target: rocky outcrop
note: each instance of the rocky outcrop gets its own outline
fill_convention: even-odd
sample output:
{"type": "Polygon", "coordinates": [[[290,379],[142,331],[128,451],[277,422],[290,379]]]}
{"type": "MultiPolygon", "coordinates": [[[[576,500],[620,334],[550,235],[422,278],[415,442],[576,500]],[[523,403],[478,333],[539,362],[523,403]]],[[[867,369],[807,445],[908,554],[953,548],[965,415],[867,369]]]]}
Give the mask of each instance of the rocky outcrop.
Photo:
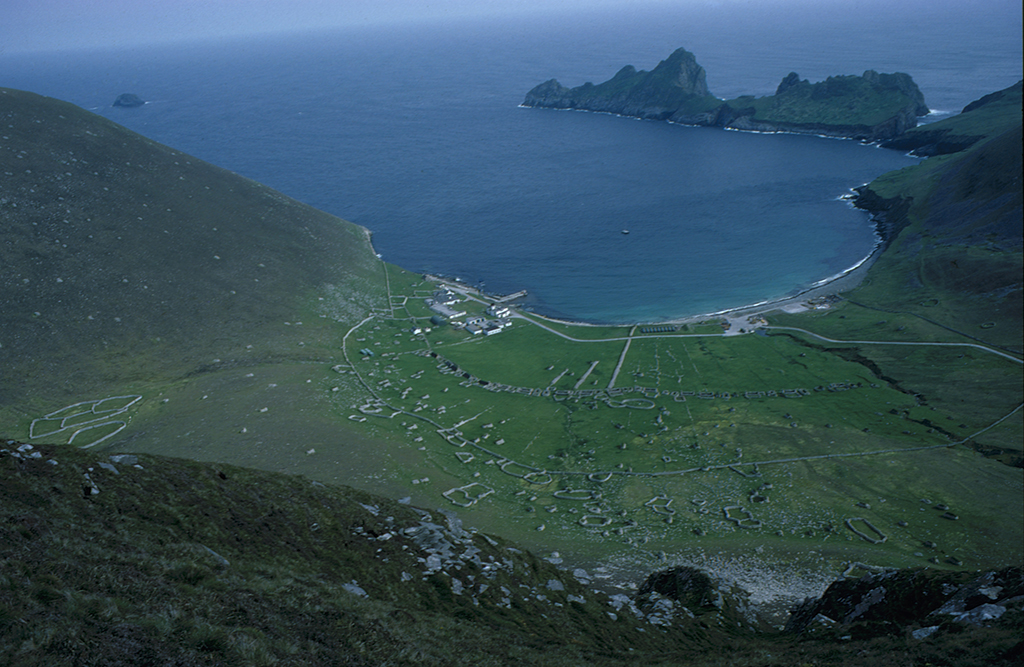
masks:
{"type": "Polygon", "coordinates": [[[855,195],[852,201],[855,207],[870,213],[876,232],[882,240],[883,248],[888,248],[896,237],[909,223],[907,215],[913,200],[907,198],[899,197],[889,199],[883,198],[868,186],[864,185],[854,189],[855,195]]]}
{"type": "Polygon", "coordinates": [[[827,629],[860,638],[910,633],[916,638],[925,638],[949,624],[986,625],[1006,615],[1010,620],[1024,616],[1024,576],[1020,567],[1010,567],[1002,570],[979,573],[945,572],[928,569],[897,570],[834,582],[820,598],[806,600],[792,610],[785,631],[790,633],[805,634],[827,629]]]}
{"type": "Polygon", "coordinates": [[[631,66],[624,67],[612,79],[597,85],[589,83],[570,89],[553,79],[537,86],[526,95],[523,106],[597,111],[647,119],[666,120],[677,123],[764,132],[793,132],[850,138],[875,142],[893,138],[916,126],[917,117],[929,113],[922,94],[909,75],[903,73],[883,74],[870,70],[859,76],[838,76],[813,84],[792,72],[783,79],[773,96],[758,98],[746,96],[726,101],[714,97],[707,88],[705,71],[689,51],[680,48],[650,72],[636,70],[631,66]]]}
{"type": "Polygon", "coordinates": [[[147,103],[137,95],[129,93],[125,93],[118,96],[115,100],[112,106],[116,107],[133,108],[142,106],[147,103]]]}

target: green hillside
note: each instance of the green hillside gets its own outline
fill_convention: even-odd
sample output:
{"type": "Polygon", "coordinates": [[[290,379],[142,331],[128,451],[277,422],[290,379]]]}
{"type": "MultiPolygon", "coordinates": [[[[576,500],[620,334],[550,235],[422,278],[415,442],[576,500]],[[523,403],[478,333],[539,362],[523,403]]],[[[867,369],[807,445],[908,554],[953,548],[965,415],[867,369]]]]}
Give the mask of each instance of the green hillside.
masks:
{"type": "Polygon", "coordinates": [[[335,290],[339,295],[322,304],[323,310],[347,322],[382,304],[383,269],[370,250],[368,231],[296,202],[268,188],[144,138],[70,104],[24,92],[0,88],[0,164],[4,177],[0,210],[0,265],[4,266],[0,286],[0,363],[5,369],[0,394],[0,407],[33,390],[32,377],[58,378],[75,393],[111,383],[178,377],[220,364],[244,364],[246,358],[301,355],[294,333],[283,324],[310,310],[317,298],[335,290]],[[245,337],[256,329],[261,333],[260,349],[246,351],[245,337]]]}
{"type": "MultiPolygon", "coordinates": [[[[303,383],[278,382],[312,359],[331,358],[331,323],[350,323],[387,304],[384,265],[373,256],[368,231],[288,198],[264,186],[151,141],[73,105],[29,93],[4,89],[0,91],[0,171],[4,176],[0,198],[0,418],[9,431],[21,431],[33,419],[72,403],[126,394],[144,394],[151,399],[165,389],[206,377],[235,378],[234,383],[218,379],[225,395],[245,396],[238,382],[260,366],[262,382],[281,384],[277,405],[306,404],[303,383]]],[[[317,432],[337,430],[326,418],[287,411],[315,440],[317,432]]],[[[197,420],[217,421],[225,407],[211,405],[179,433],[193,431],[197,420]]],[[[280,432],[293,432],[296,424],[280,420],[280,432]]],[[[98,439],[104,432],[96,429],[78,438],[98,439]]]]}
{"type": "Polygon", "coordinates": [[[968,130],[975,139],[965,150],[931,158],[918,165],[883,175],[867,186],[860,195],[864,206],[881,212],[890,227],[889,247],[872,269],[870,280],[850,297],[866,300],[875,306],[896,309],[940,320],[989,342],[1019,352],[1021,348],[1022,296],[1022,181],[1020,84],[1006,94],[1010,97],[1015,89],[1017,103],[977,106],[930,131],[936,132],[968,130]]]}

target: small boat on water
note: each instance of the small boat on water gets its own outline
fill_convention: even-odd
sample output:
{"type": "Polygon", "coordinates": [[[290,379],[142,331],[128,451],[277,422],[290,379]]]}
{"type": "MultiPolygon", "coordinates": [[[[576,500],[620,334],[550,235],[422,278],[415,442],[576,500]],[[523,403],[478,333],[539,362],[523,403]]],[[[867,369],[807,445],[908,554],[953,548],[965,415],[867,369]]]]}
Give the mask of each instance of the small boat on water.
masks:
{"type": "Polygon", "coordinates": [[[624,229],[620,232],[624,235],[628,235],[630,233],[628,229],[624,229]]]}

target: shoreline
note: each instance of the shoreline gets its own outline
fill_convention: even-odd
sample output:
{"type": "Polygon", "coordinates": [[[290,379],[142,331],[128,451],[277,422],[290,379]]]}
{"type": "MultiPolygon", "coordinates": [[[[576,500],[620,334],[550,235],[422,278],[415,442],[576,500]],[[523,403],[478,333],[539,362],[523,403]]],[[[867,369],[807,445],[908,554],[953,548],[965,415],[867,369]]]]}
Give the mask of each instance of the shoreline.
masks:
{"type": "MultiPolygon", "coordinates": [[[[850,133],[833,133],[823,132],[819,129],[806,129],[794,124],[779,122],[770,129],[760,129],[753,127],[736,127],[728,125],[719,125],[712,122],[689,122],[632,115],[611,111],[590,109],[583,107],[560,107],[526,104],[524,100],[517,108],[593,113],[640,121],[650,121],[685,127],[707,128],[756,134],[782,134],[812,136],[820,138],[854,141],[871,146],[881,147],[881,144],[896,137],[880,138],[871,138],[863,136],[855,136],[850,133]]],[[[930,110],[928,114],[916,115],[914,119],[930,117],[934,112],[930,110]]],[[[836,128],[851,128],[856,126],[835,125],[836,128]]],[[[916,121],[909,129],[920,126],[916,121]]],[[[719,100],[725,105],[728,100],[719,100]]],[[[865,129],[873,129],[866,126],[859,126],[865,129]]],[[[771,125],[766,120],[766,125],[771,125]]]]}
{"type": "MultiPolygon", "coordinates": [[[[849,193],[837,198],[868,214],[873,227],[876,241],[869,254],[848,268],[836,274],[819,280],[805,287],[796,289],[795,293],[754,303],[701,314],[672,317],[660,320],[623,322],[587,322],[546,315],[533,311],[523,311],[532,316],[550,323],[578,327],[625,327],[692,324],[704,322],[711,319],[728,320],[734,333],[747,324],[743,320],[781,310],[791,313],[803,312],[810,309],[802,304],[812,299],[841,294],[857,287],[865,278],[868,270],[887,247],[891,231],[886,228],[886,210],[863,205],[862,190],[867,187],[866,183],[850,189],[849,193]]],[[[423,274],[462,291],[471,291],[482,297],[494,300],[496,296],[482,292],[456,277],[447,277],[434,274],[423,274]]]]}
{"type": "MultiPolygon", "coordinates": [[[[712,319],[720,319],[732,320],[766,314],[775,311],[796,307],[808,300],[852,290],[862,282],[869,268],[877,259],[884,247],[884,240],[879,239],[870,254],[849,268],[833,276],[818,281],[794,294],[709,313],[669,318],[664,320],[615,323],[598,323],[569,320],[545,315],[531,311],[526,311],[532,316],[549,322],[568,326],[589,327],[621,327],[693,324],[712,319]]],[[[469,287],[461,281],[458,285],[462,288],[469,287]]],[[[807,309],[802,307],[796,312],[807,309]]]]}
{"type": "MultiPolygon", "coordinates": [[[[875,206],[864,200],[863,191],[870,185],[866,183],[852,188],[838,198],[854,208],[867,213],[874,231],[875,243],[869,254],[841,272],[796,289],[794,293],[753,303],[706,313],[671,317],[660,320],[622,322],[589,322],[562,318],[543,314],[529,310],[523,312],[550,323],[578,327],[625,327],[692,324],[714,319],[729,321],[730,325],[726,330],[735,333],[749,324],[743,320],[781,310],[791,313],[803,312],[810,309],[803,303],[810,300],[851,291],[863,281],[869,269],[887,247],[893,232],[888,227],[887,208],[875,206]]],[[[496,295],[489,294],[471,286],[458,277],[450,277],[434,274],[423,275],[462,291],[471,291],[484,298],[495,299],[496,295]]]]}

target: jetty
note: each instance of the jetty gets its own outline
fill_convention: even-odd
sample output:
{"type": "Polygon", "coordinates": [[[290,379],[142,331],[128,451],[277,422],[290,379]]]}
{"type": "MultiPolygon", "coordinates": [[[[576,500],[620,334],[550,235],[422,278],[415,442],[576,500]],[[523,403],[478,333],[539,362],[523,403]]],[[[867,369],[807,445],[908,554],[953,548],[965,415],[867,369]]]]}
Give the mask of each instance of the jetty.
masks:
{"type": "Polygon", "coordinates": [[[524,297],[529,293],[524,289],[508,295],[500,297],[497,297],[494,301],[495,304],[506,303],[524,297]]]}

